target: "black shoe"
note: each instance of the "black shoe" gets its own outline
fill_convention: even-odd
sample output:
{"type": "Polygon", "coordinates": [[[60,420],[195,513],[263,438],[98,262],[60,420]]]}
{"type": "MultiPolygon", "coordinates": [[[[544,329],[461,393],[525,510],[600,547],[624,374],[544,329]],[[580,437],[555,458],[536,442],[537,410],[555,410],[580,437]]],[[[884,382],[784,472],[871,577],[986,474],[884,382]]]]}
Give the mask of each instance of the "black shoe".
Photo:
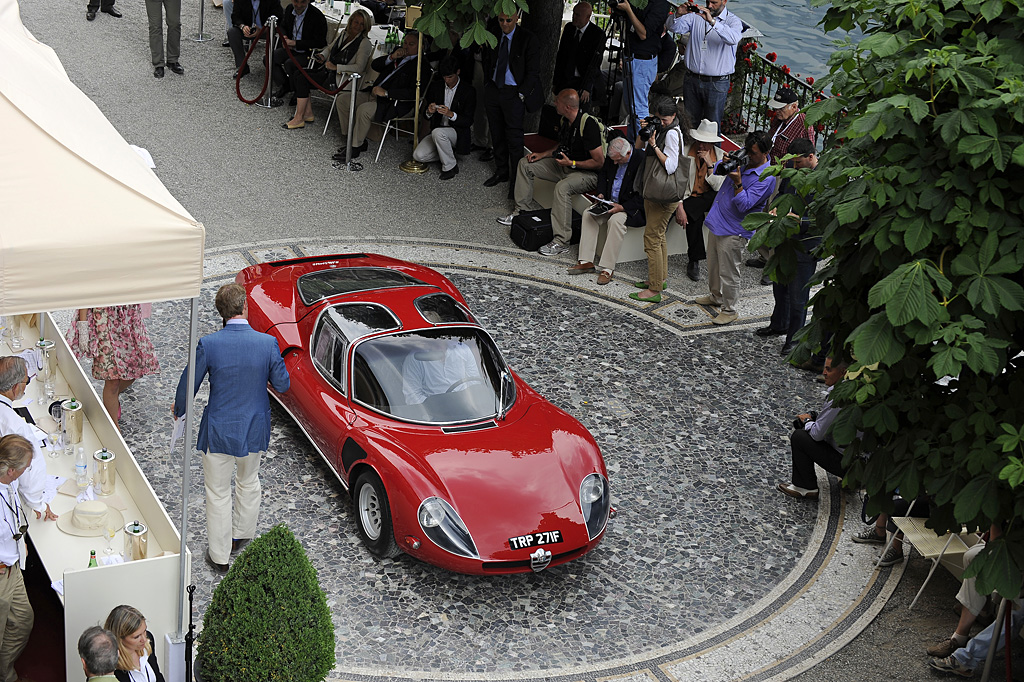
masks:
{"type": "Polygon", "coordinates": [[[766,265],[766,261],[759,256],[755,256],[745,261],[745,265],[749,267],[762,268],[766,265]]]}
{"type": "Polygon", "coordinates": [[[506,175],[502,175],[495,173],[483,182],[484,187],[492,187],[497,185],[501,183],[508,182],[510,178],[506,175]]]}
{"type": "Polygon", "coordinates": [[[209,553],[209,548],[205,555],[205,560],[208,566],[216,573],[222,574],[222,575],[227,573],[229,569],[229,564],[219,564],[213,561],[209,553]]]}
{"type": "Polygon", "coordinates": [[[231,79],[235,79],[246,76],[250,73],[250,69],[247,63],[246,65],[242,68],[240,74],[237,68],[230,71],[228,75],[231,79]]]}
{"type": "Polygon", "coordinates": [[[287,87],[282,87],[272,94],[272,98],[282,99],[288,94],[289,90],[287,87]]]}
{"type": "Polygon", "coordinates": [[[102,12],[107,14],[115,18],[121,18],[123,15],[119,11],[112,7],[108,7],[110,8],[105,8],[101,9],[102,12]]]}
{"type": "Polygon", "coordinates": [[[86,16],[87,21],[92,21],[94,20],[96,16],[96,12],[94,11],[87,11],[86,16]]]}
{"type": "Polygon", "coordinates": [[[439,176],[439,179],[444,180],[448,180],[454,178],[459,172],[459,168],[457,165],[452,168],[446,171],[442,171],[439,176]]]}
{"type": "Polygon", "coordinates": [[[688,262],[686,270],[686,274],[689,279],[694,282],[699,281],[700,277],[700,268],[699,261],[693,260],[688,262]]]}
{"type": "Polygon", "coordinates": [[[245,538],[241,539],[233,539],[232,542],[231,554],[235,554],[241,551],[251,540],[250,538],[245,538]]]}
{"type": "Polygon", "coordinates": [[[817,362],[812,359],[810,359],[794,365],[794,367],[817,374],[821,374],[823,370],[823,362],[817,362]]]}
{"type": "Polygon", "coordinates": [[[155,78],[163,78],[165,74],[165,70],[163,66],[155,67],[153,74],[155,78]]]}
{"type": "Polygon", "coordinates": [[[222,43],[222,47],[230,47],[230,43],[229,41],[225,41],[222,43]]]}
{"type": "Polygon", "coordinates": [[[174,73],[180,75],[184,75],[185,69],[177,62],[168,62],[167,67],[174,73]]]}
{"type": "Polygon", "coordinates": [[[784,335],[788,332],[785,329],[781,330],[775,329],[770,326],[765,327],[757,329],[755,332],[756,335],[764,337],[780,335],[784,335]]]}
{"type": "Polygon", "coordinates": [[[784,357],[787,356],[796,348],[797,344],[795,341],[790,341],[783,345],[780,351],[780,355],[784,357]]]}
{"type": "Polygon", "coordinates": [[[493,151],[494,150],[488,149],[479,157],[479,160],[484,161],[489,161],[494,158],[493,151]]]}
{"type": "Polygon", "coordinates": [[[763,286],[768,286],[773,284],[772,280],[771,279],[768,275],[763,275],[760,280],[759,284],[763,286]]]}
{"type": "Polygon", "coordinates": [[[284,104],[284,99],[274,96],[272,96],[270,100],[269,106],[273,108],[279,107],[284,104]]]}
{"type": "MultiPolygon", "coordinates": [[[[363,144],[352,148],[352,155],[351,160],[355,160],[360,154],[368,149],[368,142],[364,140],[363,144]]],[[[347,158],[345,152],[343,151],[333,155],[332,159],[346,164],[350,159],[347,158]]]]}

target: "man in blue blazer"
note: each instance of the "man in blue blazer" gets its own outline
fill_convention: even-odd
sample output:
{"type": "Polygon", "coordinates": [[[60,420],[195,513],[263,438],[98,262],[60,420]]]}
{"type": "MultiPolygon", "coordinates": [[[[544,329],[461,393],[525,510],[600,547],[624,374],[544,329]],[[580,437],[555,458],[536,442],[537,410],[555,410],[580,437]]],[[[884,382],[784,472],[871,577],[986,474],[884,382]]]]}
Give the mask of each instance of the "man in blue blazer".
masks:
{"type": "MultiPolygon", "coordinates": [[[[275,337],[252,330],[247,321],[248,310],[245,289],[234,283],[220,287],[214,303],[224,322],[224,329],[202,338],[197,344],[194,394],[209,374],[210,396],[201,420],[196,448],[203,452],[208,546],[206,561],[217,572],[226,573],[231,552],[241,548],[255,533],[261,498],[261,487],[258,474],[261,453],[268,449],[270,436],[270,407],[267,387],[268,381],[278,393],[289,390],[290,381],[275,337]],[[232,508],[231,481],[233,472],[235,476],[235,500],[232,508]]],[[[178,381],[173,414],[178,418],[185,412],[187,367],[178,381]]]]}

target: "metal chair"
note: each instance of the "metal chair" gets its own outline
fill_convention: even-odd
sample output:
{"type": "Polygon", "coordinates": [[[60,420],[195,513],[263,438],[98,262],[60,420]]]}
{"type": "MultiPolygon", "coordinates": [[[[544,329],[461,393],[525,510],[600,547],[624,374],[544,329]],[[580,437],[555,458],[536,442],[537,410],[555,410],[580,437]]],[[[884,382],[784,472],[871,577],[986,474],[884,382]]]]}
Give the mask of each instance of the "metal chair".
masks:
{"type": "MultiPolygon", "coordinates": [[[[396,141],[402,132],[412,134],[412,131],[403,131],[398,124],[402,122],[415,122],[416,116],[422,115],[426,105],[426,98],[422,96],[418,107],[414,107],[409,113],[396,117],[385,122],[385,128],[375,158],[375,163],[378,162],[384,143],[390,130],[394,129],[396,134],[396,141]]],[[[435,73],[434,72],[422,88],[421,92],[424,96],[433,80],[435,73]]],[[[413,100],[396,100],[413,103],[413,100]]]]}

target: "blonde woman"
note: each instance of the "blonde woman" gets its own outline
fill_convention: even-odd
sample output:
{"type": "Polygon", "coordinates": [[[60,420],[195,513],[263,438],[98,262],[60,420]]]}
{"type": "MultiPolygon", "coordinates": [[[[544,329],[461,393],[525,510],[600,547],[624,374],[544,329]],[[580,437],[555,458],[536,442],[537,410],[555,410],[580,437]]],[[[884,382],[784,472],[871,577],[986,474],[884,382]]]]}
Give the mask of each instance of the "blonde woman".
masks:
{"type": "Polygon", "coordinates": [[[154,637],[147,629],[145,618],[137,609],[128,605],[121,605],[114,608],[107,617],[104,627],[115,635],[118,645],[118,661],[114,674],[118,682],[164,682],[164,678],[160,671],[154,649],[154,637]]]}

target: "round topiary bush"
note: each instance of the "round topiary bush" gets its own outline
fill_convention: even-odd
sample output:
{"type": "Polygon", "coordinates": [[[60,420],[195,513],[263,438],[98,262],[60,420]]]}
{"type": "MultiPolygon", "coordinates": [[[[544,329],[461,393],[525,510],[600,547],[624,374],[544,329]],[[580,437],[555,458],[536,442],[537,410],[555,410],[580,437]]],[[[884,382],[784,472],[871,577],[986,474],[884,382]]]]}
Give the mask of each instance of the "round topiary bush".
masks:
{"type": "Polygon", "coordinates": [[[198,654],[203,682],[312,682],[324,679],[335,663],[334,631],[324,593],[318,582],[317,574],[301,545],[287,527],[281,524],[252,541],[232,565],[230,570],[217,587],[203,619],[203,629],[199,637],[198,654]]]}

